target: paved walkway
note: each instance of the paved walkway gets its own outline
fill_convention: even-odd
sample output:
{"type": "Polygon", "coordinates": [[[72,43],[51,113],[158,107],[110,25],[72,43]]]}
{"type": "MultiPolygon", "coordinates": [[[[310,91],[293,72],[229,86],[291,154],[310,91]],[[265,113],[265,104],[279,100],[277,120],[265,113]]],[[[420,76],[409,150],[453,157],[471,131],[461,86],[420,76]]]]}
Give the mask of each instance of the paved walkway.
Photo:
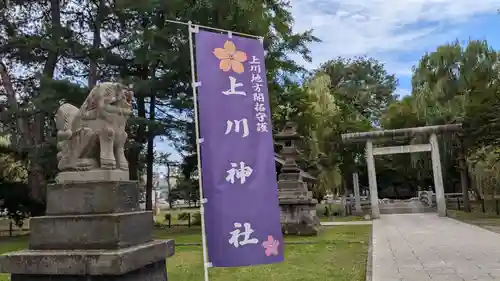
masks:
{"type": "Polygon", "coordinates": [[[373,222],[373,236],[372,281],[439,281],[500,280],[500,235],[478,227],[467,224],[448,218],[440,218],[435,213],[413,214],[382,215],[380,219],[373,222]]]}

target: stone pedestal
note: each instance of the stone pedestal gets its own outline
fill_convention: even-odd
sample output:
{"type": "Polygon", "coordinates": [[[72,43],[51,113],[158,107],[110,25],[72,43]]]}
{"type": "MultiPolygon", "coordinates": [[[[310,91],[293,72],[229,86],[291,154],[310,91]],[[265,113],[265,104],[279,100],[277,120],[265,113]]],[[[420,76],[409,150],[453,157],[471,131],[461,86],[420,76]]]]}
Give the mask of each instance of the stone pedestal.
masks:
{"type": "Polygon", "coordinates": [[[284,141],[284,145],[281,154],[285,157],[285,162],[282,167],[278,182],[278,186],[279,202],[281,214],[281,222],[283,233],[289,235],[302,235],[306,236],[315,235],[319,233],[321,226],[320,221],[316,214],[316,210],[317,200],[312,198],[312,192],[308,190],[306,183],[302,181],[301,172],[296,163],[295,158],[297,154],[293,141],[299,138],[295,130],[294,124],[288,123],[284,131],[276,135],[274,139],[284,141]]]}
{"type": "Polygon", "coordinates": [[[136,182],[128,181],[65,181],[61,183],[49,185],[47,189],[47,216],[32,218],[30,222],[31,233],[29,243],[29,249],[10,253],[0,256],[0,272],[11,273],[11,281],[68,281],[121,280],[134,281],[167,281],[166,259],[174,254],[174,240],[156,241],[152,239],[153,217],[151,211],[139,211],[139,190],[136,182]]]}
{"type": "Polygon", "coordinates": [[[296,175],[290,174],[282,173],[278,182],[279,203],[281,214],[281,221],[283,233],[289,235],[302,235],[306,236],[315,235],[319,233],[321,226],[319,218],[317,217],[316,210],[317,200],[312,198],[312,192],[308,191],[306,183],[299,179],[289,179],[294,177],[296,175]]]}

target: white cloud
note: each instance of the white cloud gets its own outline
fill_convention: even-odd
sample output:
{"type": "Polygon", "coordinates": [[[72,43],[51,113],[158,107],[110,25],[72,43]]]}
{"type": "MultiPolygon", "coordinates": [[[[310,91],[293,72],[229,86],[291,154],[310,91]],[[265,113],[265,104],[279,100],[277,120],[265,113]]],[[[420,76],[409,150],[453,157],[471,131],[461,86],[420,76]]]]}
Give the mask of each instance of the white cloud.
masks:
{"type": "Polygon", "coordinates": [[[500,6],[500,0],[354,0],[291,0],[292,13],[296,20],[294,28],[297,32],[313,28],[316,36],[320,38],[323,42],[312,45],[313,67],[324,61],[340,56],[349,57],[367,55],[372,56],[386,63],[388,71],[401,75],[409,75],[414,61],[405,61],[398,58],[401,53],[420,53],[439,44],[452,40],[458,36],[459,32],[458,26],[463,23],[478,15],[495,13],[500,6]]]}

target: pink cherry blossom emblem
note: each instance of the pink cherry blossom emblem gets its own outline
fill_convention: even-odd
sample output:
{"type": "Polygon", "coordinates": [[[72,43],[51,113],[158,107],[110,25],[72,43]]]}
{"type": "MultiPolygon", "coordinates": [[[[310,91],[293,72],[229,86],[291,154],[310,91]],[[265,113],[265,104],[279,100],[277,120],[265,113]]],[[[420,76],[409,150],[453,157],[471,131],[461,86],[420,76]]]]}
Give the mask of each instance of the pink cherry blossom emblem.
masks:
{"type": "Polygon", "coordinates": [[[273,236],[269,235],[267,241],[263,241],[262,245],[265,249],[265,255],[269,257],[269,256],[274,255],[278,255],[278,248],[280,244],[281,243],[277,240],[274,240],[273,236]]]}

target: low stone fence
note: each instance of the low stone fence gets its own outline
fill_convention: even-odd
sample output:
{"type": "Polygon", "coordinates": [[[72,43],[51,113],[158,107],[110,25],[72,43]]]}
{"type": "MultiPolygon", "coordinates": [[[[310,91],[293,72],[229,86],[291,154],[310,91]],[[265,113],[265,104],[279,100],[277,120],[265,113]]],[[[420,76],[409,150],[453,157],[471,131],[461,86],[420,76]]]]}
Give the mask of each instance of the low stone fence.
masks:
{"type": "Polygon", "coordinates": [[[0,237],[9,237],[25,235],[29,234],[30,229],[29,226],[29,220],[25,220],[25,221],[22,226],[17,226],[14,221],[6,217],[2,217],[4,218],[0,218],[0,237]]]}
{"type": "Polygon", "coordinates": [[[487,214],[495,214],[500,216],[500,199],[498,198],[490,199],[492,198],[477,200],[469,200],[469,209],[467,210],[464,204],[462,197],[451,197],[446,199],[447,209],[460,211],[480,213],[487,214]]]}

